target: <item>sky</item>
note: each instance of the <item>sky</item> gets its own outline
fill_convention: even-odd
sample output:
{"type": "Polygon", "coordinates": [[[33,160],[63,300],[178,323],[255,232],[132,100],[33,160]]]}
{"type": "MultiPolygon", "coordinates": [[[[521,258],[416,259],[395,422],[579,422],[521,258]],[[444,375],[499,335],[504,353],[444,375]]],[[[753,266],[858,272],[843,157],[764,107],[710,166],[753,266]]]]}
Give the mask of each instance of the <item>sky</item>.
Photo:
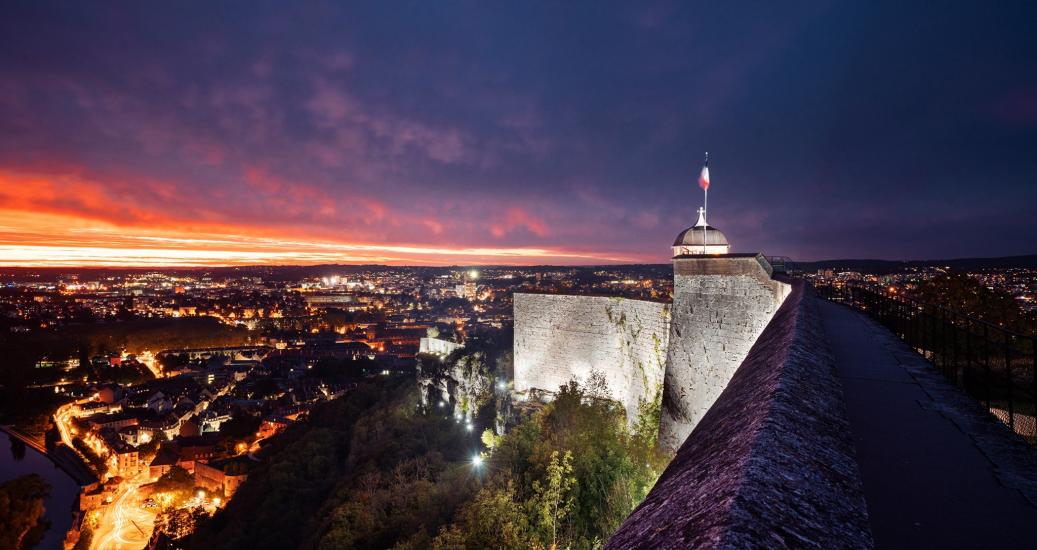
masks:
{"type": "Polygon", "coordinates": [[[709,222],[726,233],[735,251],[783,255],[802,260],[845,258],[928,259],[1037,253],[1037,34],[1034,2],[426,2],[38,2],[8,3],[0,20],[0,265],[203,265],[368,263],[431,265],[667,262],[676,233],[694,223],[703,198],[696,182],[705,150],[710,152],[709,222]]]}

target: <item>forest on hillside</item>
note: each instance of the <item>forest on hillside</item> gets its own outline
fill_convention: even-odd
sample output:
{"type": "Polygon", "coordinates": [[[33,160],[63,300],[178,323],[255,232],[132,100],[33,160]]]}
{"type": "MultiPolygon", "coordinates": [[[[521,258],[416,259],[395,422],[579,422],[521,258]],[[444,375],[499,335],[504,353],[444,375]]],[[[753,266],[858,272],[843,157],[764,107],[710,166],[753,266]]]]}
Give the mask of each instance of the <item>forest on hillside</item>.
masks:
{"type": "Polygon", "coordinates": [[[594,548],[600,546],[648,492],[669,458],[655,446],[659,411],[646,408],[641,422],[631,428],[621,407],[603,397],[603,382],[597,378],[585,387],[573,382],[561,388],[555,401],[527,415],[504,436],[470,431],[450,415],[422,408],[414,379],[404,376],[364,383],[345,397],[317,408],[308,423],[296,426],[272,442],[262,462],[223,511],[201,524],[187,546],[194,549],[377,548],[594,548]]]}

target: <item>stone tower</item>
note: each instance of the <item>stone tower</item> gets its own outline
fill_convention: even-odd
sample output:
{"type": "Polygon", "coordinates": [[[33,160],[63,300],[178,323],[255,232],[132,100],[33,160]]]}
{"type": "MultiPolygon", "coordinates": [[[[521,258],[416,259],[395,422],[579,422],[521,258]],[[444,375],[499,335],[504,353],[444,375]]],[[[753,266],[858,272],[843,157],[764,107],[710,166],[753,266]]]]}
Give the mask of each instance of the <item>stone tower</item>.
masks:
{"type": "Polygon", "coordinates": [[[730,245],[722,232],[706,223],[704,212],[700,210],[698,223],[680,233],[673,245],[674,285],[660,430],[660,443],[672,449],[678,448],[722,392],[756,340],[788,294],[789,285],[772,279],[772,267],[761,253],[730,253],[730,245]]]}

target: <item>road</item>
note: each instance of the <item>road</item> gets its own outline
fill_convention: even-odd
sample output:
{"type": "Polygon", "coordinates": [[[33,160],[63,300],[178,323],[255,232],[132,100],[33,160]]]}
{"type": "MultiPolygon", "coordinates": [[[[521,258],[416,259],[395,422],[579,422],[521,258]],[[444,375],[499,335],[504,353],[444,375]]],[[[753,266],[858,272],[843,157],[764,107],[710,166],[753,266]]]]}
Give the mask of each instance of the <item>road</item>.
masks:
{"type": "Polygon", "coordinates": [[[162,371],[161,366],[156,359],[155,355],[149,351],[144,351],[136,357],[138,361],[146,366],[156,378],[161,378],[164,376],[164,372],[162,371]]]}
{"type": "Polygon", "coordinates": [[[155,517],[154,513],[141,507],[142,498],[139,492],[139,486],[147,475],[142,474],[121,484],[111,504],[103,508],[91,545],[91,550],[137,550],[145,547],[152,533],[155,517]]]}
{"type": "MultiPolygon", "coordinates": [[[[123,481],[114,495],[112,503],[102,508],[91,544],[91,550],[137,550],[145,547],[152,533],[155,515],[152,511],[146,510],[141,507],[142,498],[139,493],[139,486],[148,480],[146,471],[133,478],[123,481]]],[[[85,399],[64,405],[55,412],[54,419],[62,442],[73,450],[73,439],[76,435],[72,426],[73,407],[91,400],[85,399]]]]}
{"type": "Polygon", "coordinates": [[[68,403],[59,407],[54,414],[54,420],[59,432],[62,442],[70,448],[75,449],[73,442],[71,422],[73,416],[72,409],[80,405],[91,401],[91,398],[87,398],[68,403]]]}

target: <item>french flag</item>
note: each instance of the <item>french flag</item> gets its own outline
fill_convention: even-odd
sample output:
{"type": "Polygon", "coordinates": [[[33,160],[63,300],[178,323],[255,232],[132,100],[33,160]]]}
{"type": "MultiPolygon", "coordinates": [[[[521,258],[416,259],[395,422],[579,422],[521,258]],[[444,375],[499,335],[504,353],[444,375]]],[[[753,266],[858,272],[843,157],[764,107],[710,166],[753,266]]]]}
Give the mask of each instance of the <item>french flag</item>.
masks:
{"type": "Polygon", "coordinates": [[[698,182],[699,186],[704,190],[708,190],[710,183],[708,165],[707,163],[702,169],[698,182]]]}

